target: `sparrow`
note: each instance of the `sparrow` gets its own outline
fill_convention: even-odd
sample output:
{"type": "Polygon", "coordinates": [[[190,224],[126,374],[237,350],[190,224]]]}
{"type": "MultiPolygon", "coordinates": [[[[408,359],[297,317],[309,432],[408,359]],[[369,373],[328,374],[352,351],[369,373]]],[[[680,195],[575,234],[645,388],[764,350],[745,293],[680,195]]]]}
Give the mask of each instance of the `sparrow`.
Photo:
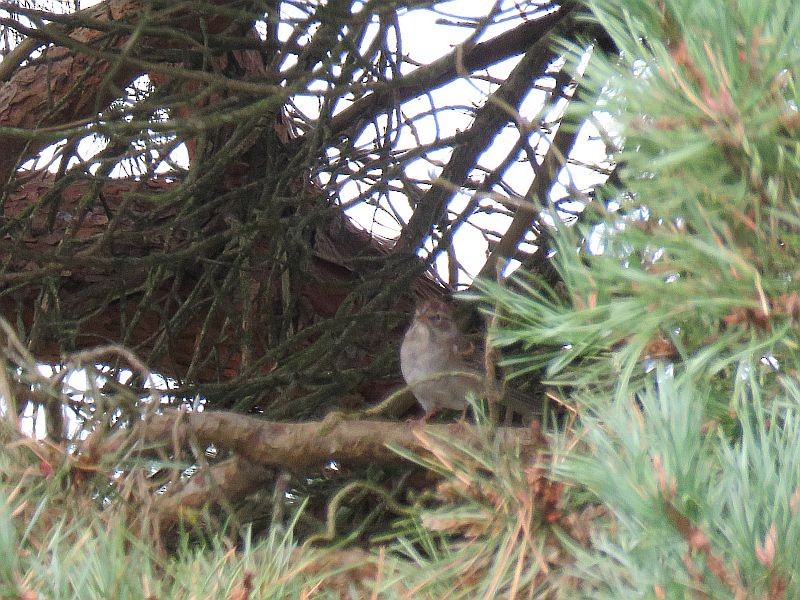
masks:
{"type": "Polygon", "coordinates": [[[400,362],[403,378],[426,413],[421,420],[426,421],[442,409],[466,410],[468,395],[480,397],[486,394],[485,374],[468,361],[467,357],[474,352],[474,348],[464,340],[447,304],[439,300],[425,300],[418,305],[413,320],[402,341],[400,352],[400,362]]]}

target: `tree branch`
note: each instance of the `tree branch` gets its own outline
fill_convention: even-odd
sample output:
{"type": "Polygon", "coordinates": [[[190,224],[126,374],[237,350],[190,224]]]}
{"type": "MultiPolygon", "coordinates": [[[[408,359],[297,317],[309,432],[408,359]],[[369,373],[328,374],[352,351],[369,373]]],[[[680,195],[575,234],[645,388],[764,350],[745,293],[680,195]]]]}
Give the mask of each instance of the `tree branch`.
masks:
{"type": "Polygon", "coordinates": [[[155,506],[159,519],[159,525],[163,528],[168,528],[177,522],[182,514],[186,514],[187,510],[199,510],[213,499],[223,504],[240,499],[263,488],[269,481],[271,470],[240,457],[236,456],[213,465],[194,474],[181,489],[165,494],[157,499],[155,506]]]}
{"type": "MultiPolygon", "coordinates": [[[[555,182],[577,137],[579,131],[578,127],[566,127],[561,125],[547,150],[540,165],[535,170],[535,178],[524,197],[529,200],[516,207],[511,223],[501,239],[493,249],[476,278],[493,279],[497,268],[498,262],[513,257],[518,247],[537,220],[539,207],[548,205],[547,194],[555,182]]],[[[541,246],[537,253],[542,257],[546,254],[541,246]]],[[[556,92],[560,89],[557,77],[556,92]]],[[[538,244],[540,235],[536,235],[538,244]]]]}
{"type": "MultiPolygon", "coordinates": [[[[329,128],[332,139],[360,121],[366,123],[385,110],[387,105],[395,106],[420,94],[440,87],[460,76],[460,72],[474,72],[526,51],[531,45],[549,37],[554,28],[565,20],[576,4],[572,0],[564,2],[559,10],[535,20],[529,21],[488,41],[480,43],[469,49],[457,48],[447,55],[430,64],[415,70],[407,76],[393,81],[367,95],[333,117],[329,128]]],[[[355,131],[352,136],[358,136],[355,131]]]]}
{"type": "MultiPolygon", "coordinates": [[[[150,416],[130,430],[117,432],[99,444],[96,451],[98,455],[113,453],[135,441],[147,444],[176,439],[184,443],[188,440],[196,440],[201,444],[214,445],[231,451],[257,465],[264,467],[278,467],[298,471],[320,468],[332,460],[351,466],[397,463],[403,459],[388,448],[389,445],[400,446],[422,456],[429,454],[425,440],[428,434],[458,438],[465,438],[464,424],[444,424],[411,426],[402,422],[349,420],[332,416],[325,420],[299,423],[273,422],[250,416],[228,412],[184,412],[170,410],[158,415],[150,416]]],[[[532,428],[499,428],[498,433],[525,452],[533,452],[542,442],[532,428]]]]}
{"type": "Polygon", "coordinates": [[[519,106],[530,90],[532,81],[540,74],[552,56],[547,46],[550,38],[540,38],[526,53],[503,84],[491,95],[477,112],[473,125],[462,136],[463,140],[454,148],[451,158],[439,177],[441,183],[432,185],[419,202],[402,233],[395,248],[395,252],[411,252],[420,247],[434,225],[442,218],[447,204],[464,181],[480,156],[493,142],[500,129],[508,122],[517,118],[519,106]]]}

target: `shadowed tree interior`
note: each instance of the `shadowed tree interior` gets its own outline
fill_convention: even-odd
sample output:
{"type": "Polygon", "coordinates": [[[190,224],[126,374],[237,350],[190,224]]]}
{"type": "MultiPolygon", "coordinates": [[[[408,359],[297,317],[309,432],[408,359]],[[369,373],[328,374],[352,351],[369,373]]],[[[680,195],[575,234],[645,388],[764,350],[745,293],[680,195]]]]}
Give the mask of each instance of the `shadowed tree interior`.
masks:
{"type": "MultiPolygon", "coordinates": [[[[271,420],[298,421],[373,406],[399,388],[398,345],[416,300],[468,288],[475,277],[494,279],[512,261],[557,283],[549,262],[548,221],[578,217],[594,186],[610,174],[603,149],[592,160],[574,150],[578,141],[611,144],[611,136],[598,123],[562,122],[567,104],[581,92],[579,66],[565,63],[556,40],[568,39],[592,52],[615,52],[612,42],[571,3],[482,2],[469,5],[468,14],[450,14],[448,3],[333,0],[327,2],[227,1],[169,3],[108,0],[76,11],[72,3],[0,3],[7,51],[0,66],[0,171],[2,214],[0,307],[31,360],[63,366],[53,377],[11,377],[18,406],[30,400],[50,406],[50,436],[60,438],[64,374],[77,367],[103,370],[103,386],[90,404],[78,393],[66,403],[79,427],[94,431],[128,427],[152,399],[147,375],[158,372],[170,389],[158,395],[160,403],[256,413],[271,420]],[[454,41],[438,58],[417,60],[427,37],[447,29],[454,41]],[[107,347],[109,343],[126,347],[140,360],[107,347]],[[106,398],[113,410],[103,410],[96,398],[106,398]]],[[[408,398],[394,414],[404,414],[413,402],[408,398]]]]}

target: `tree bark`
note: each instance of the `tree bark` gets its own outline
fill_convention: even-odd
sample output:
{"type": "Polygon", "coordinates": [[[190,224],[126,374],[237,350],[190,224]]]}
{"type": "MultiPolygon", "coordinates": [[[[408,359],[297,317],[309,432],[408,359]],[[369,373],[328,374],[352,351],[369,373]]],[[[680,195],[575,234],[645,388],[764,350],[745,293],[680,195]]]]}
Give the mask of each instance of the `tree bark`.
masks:
{"type": "MultiPolygon", "coordinates": [[[[325,420],[300,423],[272,422],[255,417],[228,412],[182,412],[171,410],[147,418],[129,431],[121,431],[104,440],[86,444],[94,455],[103,456],[116,452],[130,444],[183,443],[192,440],[203,446],[212,445],[235,452],[239,456],[261,467],[277,467],[298,472],[321,470],[332,460],[348,467],[398,463],[404,460],[388,446],[403,448],[422,457],[430,456],[439,443],[437,439],[469,440],[471,428],[463,423],[420,425],[393,421],[351,420],[337,412],[325,420]]],[[[496,435],[529,456],[540,448],[543,440],[537,429],[525,427],[498,428],[496,435]]]]}

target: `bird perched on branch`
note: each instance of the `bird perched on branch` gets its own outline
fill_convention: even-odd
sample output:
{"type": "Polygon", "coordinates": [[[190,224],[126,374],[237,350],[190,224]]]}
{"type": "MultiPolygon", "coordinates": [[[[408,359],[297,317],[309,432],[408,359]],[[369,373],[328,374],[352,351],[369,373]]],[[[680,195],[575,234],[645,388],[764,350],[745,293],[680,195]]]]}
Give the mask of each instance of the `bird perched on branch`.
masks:
{"type": "Polygon", "coordinates": [[[427,420],[441,409],[466,409],[468,393],[480,398],[486,394],[486,377],[475,356],[475,348],[464,340],[454,320],[449,305],[439,300],[425,300],[418,305],[411,325],[405,335],[401,347],[400,356],[401,370],[405,381],[425,412],[423,420],[427,420]]]}

